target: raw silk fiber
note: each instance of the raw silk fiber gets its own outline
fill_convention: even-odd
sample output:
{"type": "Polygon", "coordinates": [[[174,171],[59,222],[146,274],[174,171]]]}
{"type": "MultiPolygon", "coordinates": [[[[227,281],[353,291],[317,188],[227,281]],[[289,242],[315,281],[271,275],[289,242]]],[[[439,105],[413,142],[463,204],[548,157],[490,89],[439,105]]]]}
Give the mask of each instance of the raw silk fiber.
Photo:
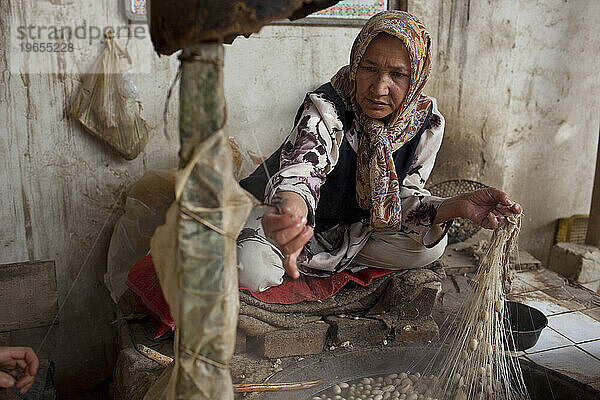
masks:
{"type": "Polygon", "coordinates": [[[357,172],[357,201],[363,209],[371,209],[370,225],[375,228],[400,229],[402,215],[399,183],[392,154],[415,136],[425,120],[432,103],[428,97],[423,95],[422,91],[431,71],[430,36],[421,22],[410,14],[400,11],[385,11],[374,16],[367,22],[355,40],[352,48],[349,65],[341,68],[332,79],[332,84],[347,104],[355,113],[362,130],[358,151],[357,172]],[[357,71],[362,58],[370,42],[380,33],[385,33],[400,39],[407,48],[410,59],[410,85],[403,103],[392,115],[387,123],[369,117],[363,113],[356,101],[355,92],[357,71]]]}

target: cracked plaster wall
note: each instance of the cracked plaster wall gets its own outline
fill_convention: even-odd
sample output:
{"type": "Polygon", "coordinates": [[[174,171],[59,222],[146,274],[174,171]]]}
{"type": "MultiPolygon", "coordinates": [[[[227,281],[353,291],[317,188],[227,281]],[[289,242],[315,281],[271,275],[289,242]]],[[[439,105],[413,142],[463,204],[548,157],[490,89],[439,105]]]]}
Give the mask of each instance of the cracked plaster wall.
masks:
{"type": "MultiPolygon", "coordinates": [[[[111,375],[115,356],[115,330],[113,309],[102,278],[106,268],[106,253],[114,222],[119,213],[124,190],[148,169],[169,168],[176,165],[178,142],[177,133],[167,141],[163,134],[163,105],[168,87],[176,72],[176,59],[155,56],[148,35],[142,40],[117,41],[134,56],[135,62],[145,62],[152,73],[138,75],[136,79],[144,108],[143,115],[154,129],[144,152],[135,161],[126,161],[89,134],[68,116],[68,110],[82,79],[79,74],[33,74],[11,69],[9,43],[16,36],[15,27],[42,20],[50,24],[50,15],[56,24],[74,26],[86,20],[88,25],[127,25],[120,10],[112,1],[4,1],[0,2],[0,122],[0,263],[42,260],[55,260],[60,305],[65,303],[58,320],[40,351],[40,357],[50,358],[57,363],[56,381],[60,398],[82,398],[80,393],[99,384],[111,375]]],[[[27,345],[37,349],[48,328],[43,327],[9,332],[0,332],[0,344],[27,345]]],[[[101,48],[99,44],[78,47],[80,64],[75,67],[82,73],[88,71],[101,48]]],[[[57,61],[55,55],[36,58],[38,71],[50,71],[57,61]]],[[[169,129],[174,132],[177,115],[171,111],[169,129]]]]}
{"type": "Polygon", "coordinates": [[[455,0],[408,1],[408,10],[421,17],[430,30],[433,38],[433,77],[427,87],[428,93],[438,99],[440,109],[446,118],[445,138],[431,182],[460,178],[472,179],[502,188],[523,205],[525,214],[519,245],[546,263],[554,238],[557,219],[575,214],[588,214],[590,206],[600,119],[600,55],[598,49],[600,2],[593,0],[529,0],[516,2],[511,0],[489,1],[455,0]]]}

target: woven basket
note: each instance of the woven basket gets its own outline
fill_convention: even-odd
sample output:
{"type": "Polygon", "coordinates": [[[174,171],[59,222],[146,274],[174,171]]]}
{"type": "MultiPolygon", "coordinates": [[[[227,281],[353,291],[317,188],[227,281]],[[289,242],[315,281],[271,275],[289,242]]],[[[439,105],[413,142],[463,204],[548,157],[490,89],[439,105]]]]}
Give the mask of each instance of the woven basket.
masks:
{"type": "MultiPolygon", "coordinates": [[[[431,193],[432,195],[442,197],[453,197],[465,193],[488,187],[487,185],[471,180],[458,179],[440,182],[427,188],[431,193]]],[[[455,243],[464,241],[476,234],[482,227],[467,219],[459,218],[455,218],[448,234],[449,243],[455,243]]]]}

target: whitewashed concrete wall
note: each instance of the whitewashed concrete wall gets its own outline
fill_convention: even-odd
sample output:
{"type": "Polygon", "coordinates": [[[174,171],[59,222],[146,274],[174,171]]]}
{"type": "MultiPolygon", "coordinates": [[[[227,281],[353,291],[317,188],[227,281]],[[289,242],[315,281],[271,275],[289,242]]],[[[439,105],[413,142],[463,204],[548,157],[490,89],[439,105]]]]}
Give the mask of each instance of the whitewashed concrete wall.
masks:
{"type": "MultiPolygon", "coordinates": [[[[60,304],[64,304],[58,323],[51,331],[39,354],[57,362],[57,382],[60,398],[82,398],[78,393],[95,385],[111,375],[115,354],[115,315],[102,279],[106,269],[106,252],[114,221],[119,214],[125,189],[148,169],[169,168],[176,165],[178,142],[177,134],[167,141],[163,134],[163,107],[168,87],[176,72],[176,58],[158,58],[154,53],[147,34],[145,40],[118,41],[138,60],[143,60],[151,73],[136,76],[144,109],[143,115],[154,129],[144,152],[135,161],[126,161],[82,129],[81,125],[68,116],[69,105],[81,83],[80,74],[29,74],[25,71],[11,71],[9,42],[15,35],[14,24],[25,25],[52,15],[57,23],[73,26],[86,19],[88,24],[126,25],[116,1],[0,2],[0,49],[0,189],[0,263],[55,259],[60,304]]],[[[48,328],[37,328],[0,335],[5,343],[31,346],[37,349],[48,328]]],[[[97,45],[79,49],[90,54],[81,58],[80,71],[85,72],[90,68],[101,47],[97,45]]],[[[58,60],[53,54],[35,59],[46,64],[33,66],[42,71],[50,71],[58,60]]],[[[171,112],[169,130],[175,133],[177,113],[171,112]]]]}
{"type": "Polygon", "coordinates": [[[472,179],[503,188],[524,206],[525,216],[519,244],[545,262],[554,238],[556,218],[589,213],[600,118],[600,54],[598,50],[600,2],[593,0],[529,0],[523,1],[503,0],[491,2],[463,0],[415,0],[407,2],[409,11],[421,17],[431,32],[433,40],[433,76],[427,88],[428,93],[438,98],[439,106],[447,121],[445,138],[432,181],[460,178],[472,179]]]}
{"type": "Polygon", "coordinates": [[[348,63],[351,46],[360,28],[354,27],[337,27],[282,25],[265,26],[261,31],[247,39],[242,37],[235,40],[231,46],[226,46],[225,69],[225,89],[228,113],[228,131],[230,136],[234,136],[241,147],[255,156],[267,156],[276,150],[291,130],[296,112],[303,101],[306,93],[329,81],[339,68],[348,63]]]}

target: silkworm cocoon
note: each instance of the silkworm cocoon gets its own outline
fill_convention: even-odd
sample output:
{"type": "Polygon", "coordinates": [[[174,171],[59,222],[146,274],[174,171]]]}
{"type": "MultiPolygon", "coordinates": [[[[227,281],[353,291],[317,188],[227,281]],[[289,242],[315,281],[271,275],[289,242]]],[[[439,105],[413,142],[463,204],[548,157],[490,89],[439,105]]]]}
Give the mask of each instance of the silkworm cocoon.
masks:
{"type": "Polygon", "coordinates": [[[459,373],[455,373],[454,377],[453,378],[453,382],[454,384],[458,384],[461,379],[462,379],[461,375],[459,373]]]}
{"type": "Polygon", "coordinates": [[[479,340],[483,339],[484,333],[484,331],[481,327],[477,332],[476,336],[478,340],[479,340]]]}
{"type": "Polygon", "coordinates": [[[454,400],[468,400],[466,395],[463,391],[462,389],[458,389],[455,396],[454,395],[454,400]]]}
{"type": "Polygon", "coordinates": [[[335,394],[341,394],[342,390],[340,386],[336,384],[336,385],[333,386],[333,390],[335,394]]]}
{"type": "Polygon", "coordinates": [[[468,354],[466,350],[462,350],[461,354],[461,358],[466,361],[468,358],[468,354]]]}
{"type": "Polygon", "coordinates": [[[496,300],[495,305],[495,311],[499,313],[502,308],[503,302],[500,300],[496,300]]]}
{"type": "Polygon", "coordinates": [[[459,388],[464,386],[464,379],[465,378],[461,377],[458,382],[458,386],[459,388]]]}
{"type": "Polygon", "coordinates": [[[469,342],[469,348],[471,351],[475,351],[477,348],[478,344],[478,340],[474,338],[469,342]]]}
{"type": "Polygon", "coordinates": [[[416,400],[418,399],[418,395],[416,393],[413,393],[409,394],[406,398],[406,400],[416,400]]]}
{"type": "Polygon", "coordinates": [[[488,355],[491,355],[492,353],[492,348],[491,344],[488,343],[486,346],[486,351],[488,355]]]}
{"type": "Polygon", "coordinates": [[[349,384],[345,382],[341,382],[339,385],[340,388],[344,389],[349,387],[349,384]]]}
{"type": "Polygon", "coordinates": [[[481,320],[486,321],[486,323],[489,319],[489,314],[487,310],[482,310],[481,313],[481,320]]]}
{"type": "Polygon", "coordinates": [[[409,393],[407,392],[411,391],[411,385],[409,384],[404,384],[397,390],[401,393],[409,393]]]}
{"type": "Polygon", "coordinates": [[[492,374],[492,369],[491,365],[487,365],[486,368],[486,372],[488,376],[491,376],[492,374]]]}

